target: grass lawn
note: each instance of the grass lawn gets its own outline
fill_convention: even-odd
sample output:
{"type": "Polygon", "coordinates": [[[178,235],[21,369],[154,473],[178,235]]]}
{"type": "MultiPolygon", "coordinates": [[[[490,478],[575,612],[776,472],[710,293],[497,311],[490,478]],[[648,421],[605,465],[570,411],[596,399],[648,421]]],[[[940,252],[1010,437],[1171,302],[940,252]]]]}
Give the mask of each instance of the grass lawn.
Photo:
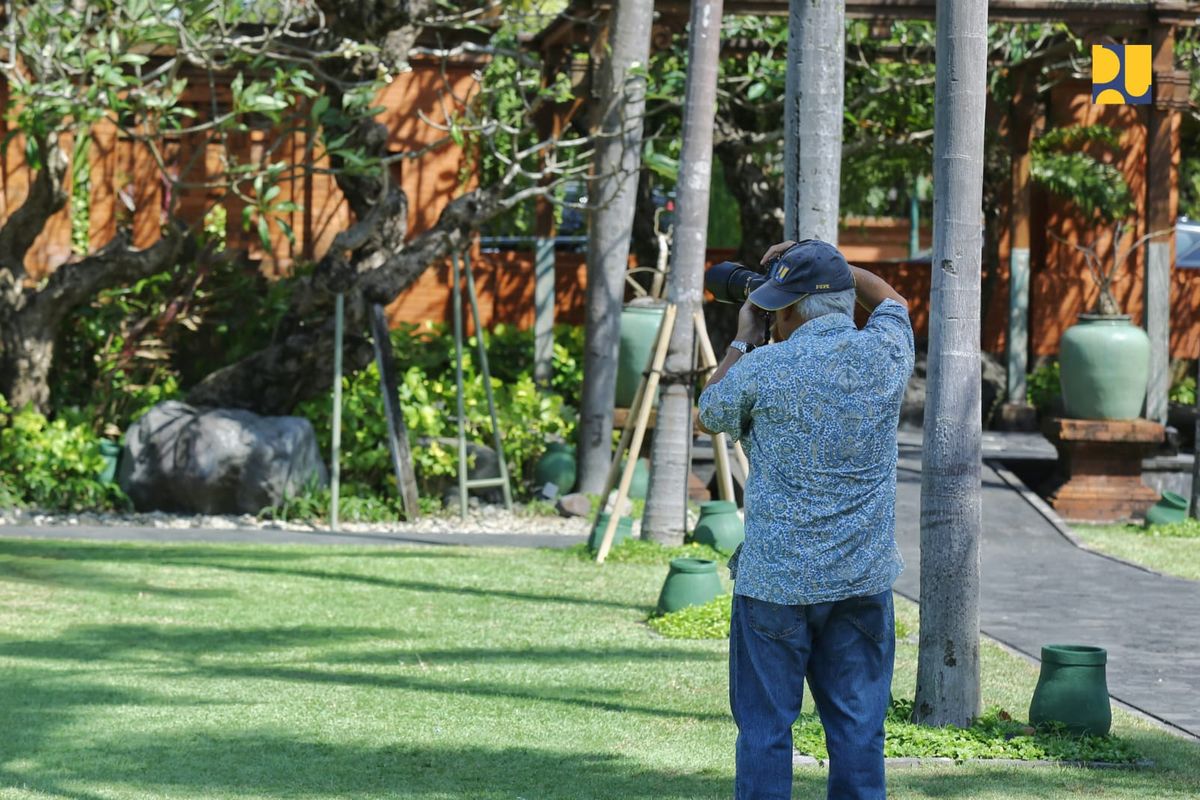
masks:
{"type": "MultiPolygon", "coordinates": [[[[661,639],[642,624],[656,597],[666,566],[619,562],[598,568],[569,553],[445,548],[347,549],[193,545],[159,546],[0,540],[0,798],[402,798],[727,799],[731,793],[734,728],[727,711],[726,643],[661,639]]],[[[981,764],[891,772],[893,798],[1195,798],[1200,795],[1200,748],[1118,713],[1116,729],[1159,765],[1154,770],[1117,772],[1060,768],[1032,770],[981,764]]],[[[1035,668],[990,646],[984,648],[985,705],[999,704],[1023,717],[1036,679],[1035,668]]],[[[915,633],[898,647],[896,694],[911,695],[915,670],[915,633]]],[[[825,796],[823,771],[798,769],[796,798],[825,796]]],[[[915,632],[916,609],[902,602],[898,611],[915,632]]]]}
{"type": "Polygon", "coordinates": [[[1099,551],[1149,568],[1162,573],[1200,581],[1200,538],[1177,538],[1147,535],[1139,525],[1094,525],[1076,524],[1071,528],[1087,546],[1099,551]]]}

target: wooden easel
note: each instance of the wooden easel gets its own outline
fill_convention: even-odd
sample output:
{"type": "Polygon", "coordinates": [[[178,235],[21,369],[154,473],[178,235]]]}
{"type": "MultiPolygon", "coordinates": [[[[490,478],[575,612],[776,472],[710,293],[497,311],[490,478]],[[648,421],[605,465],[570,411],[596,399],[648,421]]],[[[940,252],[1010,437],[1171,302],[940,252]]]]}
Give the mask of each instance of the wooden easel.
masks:
{"type": "MultiPolygon", "coordinates": [[[[620,516],[620,510],[627,498],[636,465],[636,455],[641,449],[652,408],[649,398],[653,398],[659,384],[677,314],[677,307],[670,303],[666,308],[648,368],[641,379],[616,452],[610,467],[601,496],[601,512],[606,504],[609,493],[617,486],[617,496],[596,555],[596,563],[603,563],[609,553],[620,516]],[[628,451],[629,456],[622,471],[621,463],[628,451]]],[[[718,491],[722,499],[734,500],[733,481],[724,433],[713,437],[714,454],[718,475],[718,491]]],[[[693,317],[703,369],[706,378],[717,368],[717,362],[708,335],[702,312],[697,310],[693,317]]],[[[739,445],[735,443],[735,452],[744,477],[749,471],[745,456],[739,445]]]]}

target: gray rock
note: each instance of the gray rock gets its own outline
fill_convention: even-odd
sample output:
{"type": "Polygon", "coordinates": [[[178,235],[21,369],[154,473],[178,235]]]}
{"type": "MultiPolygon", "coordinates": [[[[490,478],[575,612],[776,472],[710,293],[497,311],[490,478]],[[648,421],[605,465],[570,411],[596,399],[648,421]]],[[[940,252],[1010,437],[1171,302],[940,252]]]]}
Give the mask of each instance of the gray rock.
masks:
{"type": "Polygon", "coordinates": [[[579,493],[573,493],[562,496],[558,501],[556,505],[556,510],[562,515],[568,517],[588,517],[591,513],[591,501],[585,494],[579,493]]]}
{"type": "Polygon", "coordinates": [[[305,490],[310,485],[327,486],[328,478],[311,424],[301,417],[264,417],[241,409],[201,409],[172,400],[156,405],[127,431],[118,477],[119,484],[138,509],[211,514],[255,514],[305,490]]]}
{"type": "MultiPolygon", "coordinates": [[[[927,379],[928,358],[925,350],[917,350],[914,369],[910,377],[901,406],[900,425],[907,429],[919,429],[923,426],[927,379]]],[[[996,357],[986,352],[981,352],[981,411],[985,428],[1004,400],[1007,387],[1006,376],[1006,369],[996,357]]]]}

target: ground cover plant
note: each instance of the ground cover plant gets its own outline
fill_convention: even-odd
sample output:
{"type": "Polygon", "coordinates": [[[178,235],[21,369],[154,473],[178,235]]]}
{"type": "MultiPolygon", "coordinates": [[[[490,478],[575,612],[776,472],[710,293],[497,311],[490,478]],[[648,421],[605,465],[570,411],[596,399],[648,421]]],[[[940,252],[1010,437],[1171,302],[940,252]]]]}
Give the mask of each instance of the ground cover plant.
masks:
{"type": "MultiPolygon", "coordinates": [[[[443,548],[331,548],[47,542],[5,539],[0,548],[0,798],[238,798],[325,797],[455,799],[722,798],[730,796],[734,727],[727,712],[726,642],[665,639],[645,626],[667,568],[664,562],[594,564],[562,551],[443,548]]],[[[1195,798],[1200,791],[1200,749],[1117,712],[1116,731],[1157,765],[1149,770],[1022,769],[982,764],[892,771],[889,795],[895,798],[967,797],[997,800],[1015,797],[1195,798]]],[[[1012,710],[1026,705],[1036,679],[1036,668],[989,645],[984,648],[983,702],[1012,710]]],[[[912,689],[916,642],[905,641],[897,658],[897,694],[912,689]]],[[[820,768],[797,769],[796,796],[823,796],[825,775],[820,768]]],[[[900,601],[901,617],[915,620],[915,608],[900,601]]]]}
{"type": "Polygon", "coordinates": [[[1073,526],[1074,533],[1090,548],[1165,574],[1200,581],[1200,522],[1190,519],[1183,523],[1147,527],[1134,524],[1110,525],[1090,525],[1080,524],[1073,526]]]}

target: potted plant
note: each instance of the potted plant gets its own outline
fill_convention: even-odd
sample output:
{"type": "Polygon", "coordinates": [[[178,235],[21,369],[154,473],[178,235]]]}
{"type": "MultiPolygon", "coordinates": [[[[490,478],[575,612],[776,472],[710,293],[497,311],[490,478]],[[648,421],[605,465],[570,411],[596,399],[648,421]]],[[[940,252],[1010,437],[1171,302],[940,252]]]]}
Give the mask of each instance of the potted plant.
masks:
{"type": "Polygon", "coordinates": [[[1150,342],[1146,333],[1124,314],[1112,291],[1130,255],[1150,239],[1169,234],[1170,230],[1147,233],[1126,246],[1126,239],[1137,230],[1130,222],[1136,208],[1127,184],[1116,166],[1079,149],[1089,145],[1104,152],[1118,148],[1117,134],[1105,125],[1072,126],[1050,131],[1034,144],[1032,177],[1051,192],[1071,199],[1087,219],[1102,233],[1088,245],[1069,241],[1051,232],[1050,236],[1081,253],[1099,291],[1094,306],[1063,334],[1059,354],[1063,403],[1066,416],[1083,419],[1133,419],[1141,416],[1149,375],[1150,342]]]}

